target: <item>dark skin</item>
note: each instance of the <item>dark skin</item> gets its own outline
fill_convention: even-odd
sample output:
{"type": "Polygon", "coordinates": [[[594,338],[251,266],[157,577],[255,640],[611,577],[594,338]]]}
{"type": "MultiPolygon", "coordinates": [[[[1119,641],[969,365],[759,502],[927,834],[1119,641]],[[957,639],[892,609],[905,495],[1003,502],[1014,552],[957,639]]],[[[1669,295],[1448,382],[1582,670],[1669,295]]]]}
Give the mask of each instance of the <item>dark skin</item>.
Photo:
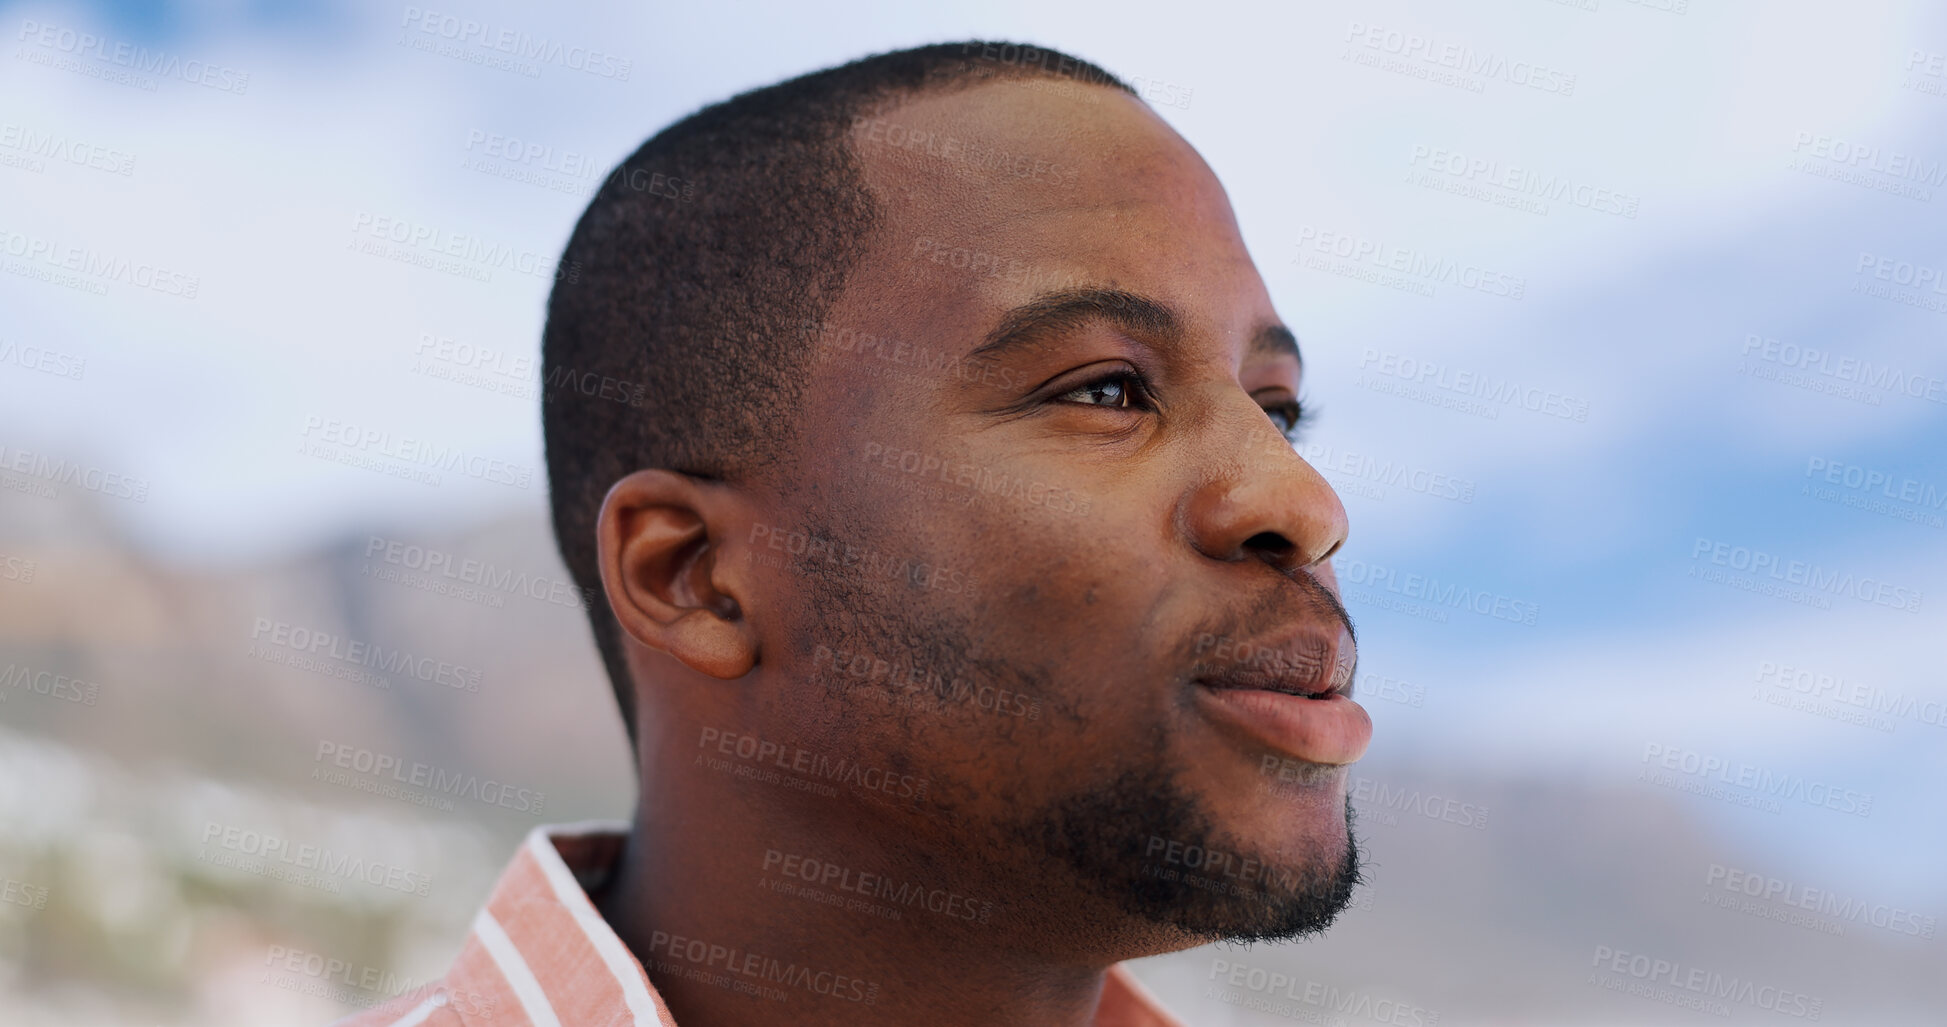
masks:
{"type": "Polygon", "coordinates": [[[615,483],[599,518],[601,570],[635,676],[642,786],[636,833],[598,904],[683,1024],[1091,1024],[1114,963],[1229,938],[1290,937],[1321,926],[1343,901],[1352,857],[1344,763],[1312,763],[1269,786],[1266,749],[1208,717],[1190,681],[1212,638],[1274,638],[1291,625],[1341,623],[1330,559],[1348,531],[1340,500],[1284,437],[1300,387],[1301,362],[1242,243],[1224,191],[1195,151],[1140,102],[1115,90],[1004,82],[905,100],[879,117],[1058,166],[1044,175],[886,145],[858,128],[852,142],[884,214],[869,253],[827,315],[826,353],[810,367],[797,438],[781,470],[761,481],[713,481],[652,468],[615,483]],[[1271,868],[1232,898],[1157,882],[1152,871],[1192,844],[1271,868]],[[782,1003],[683,975],[686,966],[720,974],[748,953],[827,974],[814,984],[768,982],[782,1003]],[[796,887],[877,905],[878,911],[807,899],[796,887]],[[670,934],[720,947],[699,963],[670,934]],[[1034,329],[982,353],[1004,327],[1034,329]],[[859,336],[908,344],[859,350],[859,336]],[[902,884],[930,898],[898,903],[902,884]]]}

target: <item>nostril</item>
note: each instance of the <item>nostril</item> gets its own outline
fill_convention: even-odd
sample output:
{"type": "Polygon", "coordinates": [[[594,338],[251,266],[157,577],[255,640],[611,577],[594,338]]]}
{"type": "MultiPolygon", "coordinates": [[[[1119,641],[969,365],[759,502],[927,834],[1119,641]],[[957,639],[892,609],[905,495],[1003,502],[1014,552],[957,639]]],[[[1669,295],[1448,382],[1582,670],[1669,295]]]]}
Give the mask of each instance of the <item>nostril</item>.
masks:
{"type": "Polygon", "coordinates": [[[1265,531],[1256,534],[1245,540],[1243,544],[1246,550],[1281,559],[1289,557],[1297,548],[1292,542],[1277,532],[1265,531]]]}

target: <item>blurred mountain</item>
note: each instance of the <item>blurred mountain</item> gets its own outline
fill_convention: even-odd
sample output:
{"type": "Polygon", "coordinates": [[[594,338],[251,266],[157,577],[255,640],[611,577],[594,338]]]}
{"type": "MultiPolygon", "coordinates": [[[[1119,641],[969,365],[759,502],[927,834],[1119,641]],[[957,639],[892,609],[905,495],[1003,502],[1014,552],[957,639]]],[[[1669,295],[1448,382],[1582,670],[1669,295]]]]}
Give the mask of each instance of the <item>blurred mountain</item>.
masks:
{"type": "Polygon", "coordinates": [[[97,506],[65,492],[56,500],[0,493],[0,554],[33,563],[32,581],[0,581],[0,650],[7,662],[99,684],[99,702],[82,717],[59,702],[15,702],[5,707],[3,720],[139,766],[168,766],[216,777],[303,789],[321,741],[347,745],[507,780],[562,796],[569,805],[548,811],[556,819],[626,813],[634,796],[626,740],[579,605],[542,516],[502,520],[424,540],[376,530],[345,536],[329,547],[271,564],[226,571],[171,566],[131,546],[97,506]]]}
{"type": "MultiPolygon", "coordinates": [[[[52,497],[0,492],[0,874],[26,903],[0,907],[1,1019],[8,1023],[319,1023],[439,973],[512,845],[536,823],[627,815],[634,794],[625,737],[543,515],[409,536],[375,528],[280,562],[222,570],[171,565],[131,544],[92,496],[62,491],[52,497]],[[426,895],[350,882],[284,881],[223,865],[211,834],[235,829],[357,851],[430,880],[426,895]],[[331,780],[332,755],[342,750],[418,762],[546,796],[539,815],[468,797],[381,795],[331,780]],[[282,968],[295,952],[381,970],[384,984],[366,988],[282,968]]],[[[1713,830],[1711,811],[1672,791],[1594,785],[1537,768],[1527,777],[1369,759],[1358,773],[1383,788],[1361,805],[1359,831],[1370,869],[1357,903],[1323,939],[1272,948],[1208,947],[1139,963],[1138,972],[1191,1022],[1368,1024],[1776,1022],[1757,996],[1708,1004],[1670,981],[1691,971],[1817,998],[1825,1023],[1934,1023],[1947,1000],[1939,944],[1828,916],[1821,927],[1774,900],[1755,913],[1723,888],[1722,867],[1763,874],[1766,860],[1713,830]],[[1604,971],[1601,953],[1642,954],[1678,968],[1647,982],[1604,971]],[[1250,968],[1286,974],[1288,995],[1250,989],[1250,968]],[[1457,822],[1447,798],[1487,812],[1480,828],[1457,822]]],[[[1870,882],[1812,882],[1845,898],[1876,899],[1870,882]]]]}

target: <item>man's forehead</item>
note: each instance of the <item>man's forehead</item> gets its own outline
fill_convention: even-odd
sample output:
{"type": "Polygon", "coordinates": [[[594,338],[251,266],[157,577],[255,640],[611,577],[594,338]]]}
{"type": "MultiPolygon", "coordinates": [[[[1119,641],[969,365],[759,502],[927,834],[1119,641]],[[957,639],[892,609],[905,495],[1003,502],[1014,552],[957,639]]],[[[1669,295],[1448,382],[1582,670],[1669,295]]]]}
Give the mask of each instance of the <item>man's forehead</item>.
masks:
{"type": "Polygon", "coordinates": [[[1114,288],[1152,297],[1192,315],[1202,306],[1254,321],[1232,328],[1253,333],[1273,318],[1217,178],[1190,146],[1139,100],[1118,90],[1051,79],[1023,79],[921,95],[858,118],[850,137],[881,213],[871,258],[851,284],[943,326],[980,327],[1035,297],[1077,289],[1114,288]]]}
{"type": "MultiPolygon", "coordinates": [[[[913,198],[942,213],[958,209],[991,213],[1098,205],[1130,199],[1133,185],[1180,188],[1199,176],[1214,179],[1192,148],[1140,100],[1114,88],[1035,76],[938,89],[907,96],[854,120],[849,140],[869,179],[884,199],[913,198]]],[[[1185,195],[1178,202],[1194,202],[1198,197],[1185,195]]]]}

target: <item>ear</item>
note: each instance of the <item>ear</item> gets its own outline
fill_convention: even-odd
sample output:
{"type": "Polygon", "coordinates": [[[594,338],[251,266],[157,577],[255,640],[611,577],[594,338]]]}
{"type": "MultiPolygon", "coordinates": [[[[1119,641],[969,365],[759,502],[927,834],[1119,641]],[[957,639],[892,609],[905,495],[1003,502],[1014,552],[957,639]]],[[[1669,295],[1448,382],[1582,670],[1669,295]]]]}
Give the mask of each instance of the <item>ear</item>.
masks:
{"type": "Polygon", "coordinates": [[[750,582],[733,562],[724,560],[724,546],[735,529],[736,496],[722,486],[668,470],[649,469],[635,472],[617,481],[606,495],[597,522],[599,567],[606,597],[622,631],[645,647],[664,652],[694,670],[716,678],[733,679],[748,673],[758,662],[757,636],[745,615],[744,593],[750,582]]]}

